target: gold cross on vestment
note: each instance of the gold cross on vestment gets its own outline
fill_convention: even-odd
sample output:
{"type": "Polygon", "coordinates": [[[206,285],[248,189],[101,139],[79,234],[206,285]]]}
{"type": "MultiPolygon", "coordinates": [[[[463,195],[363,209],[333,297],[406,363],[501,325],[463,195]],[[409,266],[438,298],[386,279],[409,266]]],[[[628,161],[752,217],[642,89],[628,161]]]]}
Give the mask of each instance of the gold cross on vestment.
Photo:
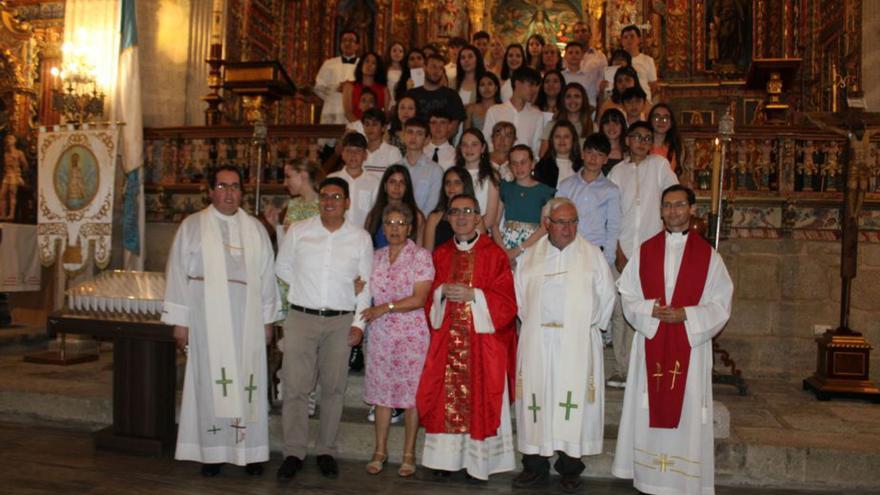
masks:
{"type": "Polygon", "coordinates": [[[661,472],[667,471],[670,466],[674,466],[674,462],[664,454],[662,454],[657,458],[652,461],[653,465],[659,466],[661,472]]]}
{"type": "Polygon", "coordinates": [[[656,378],[657,390],[659,393],[661,380],[664,375],[661,364],[658,361],[656,364],[656,371],[652,376],[656,378]]]}
{"type": "Polygon", "coordinates": [[[675,386],[675,381],[678,374],[683,374],[680,370],[681,366],[680,361],[676,360],[674,369],[668,371],[672,374],[672,381],[670,390],[673,390],[675,386]]]}

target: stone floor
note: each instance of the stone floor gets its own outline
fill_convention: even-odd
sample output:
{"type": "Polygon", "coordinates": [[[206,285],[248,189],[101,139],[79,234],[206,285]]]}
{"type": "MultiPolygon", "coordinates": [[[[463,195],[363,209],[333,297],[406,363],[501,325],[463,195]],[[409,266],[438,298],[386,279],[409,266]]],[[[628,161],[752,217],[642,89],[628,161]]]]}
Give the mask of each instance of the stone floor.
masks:
{"type": "MultiPolygon", "coordinates": [[[[309,462],[293,481],[283,485],[275,480],[274,471],[281,462],[277,455],[268,463],[263,477],[247,477],[240,468],[226,465],[218,478],[201,477],[196,463],[174,461],[169,458],[143,458],[95,451],[88,431],[0,422],[0,444],[5,446],[0,452],[0,477],[3,481],[3,493],[27,495],[46,494],[153,494],[173,495],[218,493],[235,494],[263,494],[292,493],[313,495],[346,494],[392,494],[397,495],[482,493],[491,494],[513,493],[522,495],[550,493],[560,493],[556,478],[543,490],[515,490],[511,488],[512,475],[496,475],[487,484],[471,485],[459,473],[444,483],[433,482],[430,474],[420,470],[413,479],[401,479],[396,474],[396,466],[388,464],[387,471],[376,476],[366,474],[362,463],[341,462],[339,479],[329,481],[321,477],[313,463],[309,462]]],[[[580,493],[595,495],[637,494],[628,482],[621,481],[587,479],[580,493]]],[[[717,487],[717,495],[782,495],[836,493],[841,492],[729,487],[717,487]]]]}
{"type": "MultiPolygon", "coordinates": [[[[880,479],[876,475],[880,460],[880,405],[850,400],[820,402],[801,388],[800,379],[747,377],[750,390],[749,396],[739,396],[733,387],[718,385],[714,388],[715,400],[722,403],[730,413],[730,436],[716,441],[717,484],[731,486],[763,486],[809,489],[837,489],[837,493],[873,489],[880,493],[880,479]]],[[[0,332],[0,419],[19,422],[23,420],[56,425],[84,432],[108,425],[112,420],[112,354],[105,343],[99,361],[67,367],[23,363],[21,355],[31,349],[45,349],[45,344],[26,331],[16,330],[21,337],[14,337],[3,328],[0,332]]],[[[372,425],[365,421],[366,407],[360,400],[363,383],[362,376],[351,376],[340,438],[340,456],[352,460],[366,459],[372,450],[372,425]]],[[[608,390],[606,397],[606,439],[603,455],[587,458],[587,475],[596,478],[610,478],[609,469],[613,454],[622,395],[619,390],[608,390]]],[[[270,417],[270,430],[275,456],[279,450],[280,420],[270,417]]],[[[392,450],[402,436],[402,428],[393,428],[390,440],[392,462],[400,456],[392,450]]],[[[616,485],[597,481],[595,493],[618,493],[609,491],[616,485]]],[[[186,468],[162,468],[186,475],[186,468]]],[[[206,481],[196,480],[203,488],[206,481]]]]}

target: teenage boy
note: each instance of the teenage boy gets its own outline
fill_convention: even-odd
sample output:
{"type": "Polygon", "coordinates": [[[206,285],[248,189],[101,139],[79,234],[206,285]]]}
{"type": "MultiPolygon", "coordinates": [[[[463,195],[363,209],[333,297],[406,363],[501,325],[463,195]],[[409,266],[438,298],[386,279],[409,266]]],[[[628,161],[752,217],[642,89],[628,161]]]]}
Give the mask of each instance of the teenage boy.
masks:
{"type": "MultiPolygon", "coordinates": [[[[524,144],[532,148],[534,155],[538,156],[544,121],[542,112],[530,103],[541,82],[540,72],[528,67],[520,67],[514,71],[511,78],[513,93],[508,101],[491,106],[486,114],[483,129],[484,136],[491,136],[494,125],[498,122],[511,122],[516,129],[517,140],[515,144],[524,144]]],[[[490,140],[489,145],[490,152],[492,149],[492,144],[490,140]]]]}
{"type": "Polygon", "coordinates": [[[630,25],[623,28],[621,32],[621,46],[632,56],[632,65],[637,71],[642,88],[645,92],[647,101],[652,101],[652,95],[658,91],[658,79],[656,67],[654,59],[650,56],[641,52],[641,31],[636,25],[630,25]]]}
{"type": "Polygon", "coordinates": [[[556,196],[570,199],[575,205],[578,212],[578,234],[602,250],[603,255],[610,265],[614,264],[618,236],[620,228],[620,190],[616,185],[606,178],[601,169],[607,162],[611,147],[610,142],[607,137],[599,133],[593,133],[586,138],[583,148],[583,167],[579,173],[564,180],[559,184],[556,196]]]}
{"type": "Polygon", "coordinates": [[[373,206],[380,182],[374,175],[364,171],[363,165],[367,155],[367,139],[361,134],[352,132],[344,136],[342,142],[342,159],[344,163],[344,168],[337,172],[330,174],[329,177],[338,177],[343,179],[348,183],[349,189],[350,206],[346,213],[346,220],[363,229],[367,214],[373,206]]]}
{"type": "MultiPolygon", "coordinates": [[[[375,108],[376,100],[376,94],[368,87],[363,87],[358,104],[359,109],[363,115],[369,110],[375,108]]],[[[353,131],[361,134],[365,134],[363,120],[363,118],[346,124],[346,133],[353,131]]]]}
{"type": "Polygon", "coordinates": [[[491,38],[488,32],[484,31],[478,31],[472,35],[472,44],[477,47],[480,51],[484,60],[486,59],[490,45],[491,38]]]}
{"type": "Polygon", "coordinates": [[[381,179],[382,175],[387,167],[393,164],[401,162],[402,156],[400,151],[397,147],[384,141],[384,135],[386,127],[386,117],[383,111],[376,109],[369,109],[362,117],[364,132],[367,142],[367,156],[364,162],[363,167],[365,171],[381,179]]]}
{"type": "Polygon", "coordinates": [[[596,106],[596,97],[599,79],[596,77],[601,73],[596,71],[590,72],[582,71],[582,62],[584,55],[584,46],[579,41],[571,41],[566,46],[563,61],[564,59],[565,68],[562,73],[566,83],[576,82],[580,84],[585,90],[588,96],[589,103],[594,109],[596,106]]]}
{"type": "Polygon", "coordinates": [[[407,147],[406,155],[399,163],[408,168],[413,185],[413,192],[417,206],[426,217],[437,206],[440,190],[442,186],[443,169],[428,156],[423,153],[429,134],[429,126],[424,120],[414,117],[404,122],[404,141],[407,147]]]}
{"type": "MultiPolygon", "coordinates": [[[[617,278],[633,255],[639,253],[639,246],[662,230],[663,226],[660,214],[661,194],[668,187],[679,182],[676,176],[672,171],[668,161],[660,155],[649,155],[653,140],[653,129],[649,123],[639,120],[628,127],[626,134],[626,144],[629,150],[629,156],[613,168],[608,176],[609,180],[618,186],[621,196],[621,221],[614,266],[612,271],[617,278]]],[[[607,382],[609,386],[620,388],[625,387],[633,329],[624,320],[620,303],[618,298],[612,318],[612,337],[615,359],[615,370],[607,382]]]]}
{"type": "Polygon", "coordinates": [[[628,123],[632,123],[646,120],[646,106],[647,96],[643,89],[638,86],[625,89],[621,96],[621,100],[624,112],[628,123]]]}
{"type": "Polygon", "coordinates": [[[457,129],[457,124],[453,124],[449,115],[444,110],[437,110],[432,113],[429,118],[430,136],[429,144],[425,145],[422,151],[433,162],[439,165],[444,171],[452,167],[455,163],[455,148],[450,144],[449,139],[452,129],[457,129]]]}
{"type": "Polygon", "coordinates": [[[426,56],[425,67],[425,80],[423,86],[409,90],[407,95],[412,97],[417,103],[418,117],[426,120],[435,112],[439,110],[445,111],[457,131],[458,125],[465,120],[466,114],[463,103],[456,90],[444,85],[445,67],[445,59],[437,53],[426,56]]]}

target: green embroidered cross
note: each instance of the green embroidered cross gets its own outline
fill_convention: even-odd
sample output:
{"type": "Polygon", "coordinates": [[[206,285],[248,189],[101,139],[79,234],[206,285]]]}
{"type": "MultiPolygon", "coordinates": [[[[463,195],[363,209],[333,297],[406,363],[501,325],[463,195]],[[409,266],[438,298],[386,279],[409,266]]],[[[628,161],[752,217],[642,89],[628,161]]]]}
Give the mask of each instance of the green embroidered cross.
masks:
{"type": "Polygon", "coordinates": [[[212,434],[216,435],[217,432],[223,430],[213,425],[212,424],[212,428],[207,430],[207,431],[212,433],[212,434]]]}
{"type": "Polygon", "coordinates": [[[221,379],[214,382],[223,387],[223,396],[226,397],[227,395],[227,385],[234,383],[231,379],[227,379],[225,375],[225,367],[221,367],[221,379]]]}
{"type": "Polygon", "coordinates": [[[258,388],[253,384],[253,374],[250,374],[249,386],[247,386],[244,388],[248,393],[248,402],[251,403],[252,401],[252,396],[253,392],[258,388]]]}
{"type": "Polygon", "coordinates": [[[565,419],[567,422],[570,418],[571,409],[579,408],[577,404],[571,402],[572,392],[568,390],[567,395],[567,401],[564,403],[560,401],[559,406],[566,409],[565,415],[565,419]]]}
{"type": "Polygon", "coordinates": [[[527,407],[527,409],[531,411],[533,415],[533,423],[537,423],[537,412],[542,408],[536,404],[536,394],[533,393],[531,394],[532,398],[532,405],[527,407]]]}

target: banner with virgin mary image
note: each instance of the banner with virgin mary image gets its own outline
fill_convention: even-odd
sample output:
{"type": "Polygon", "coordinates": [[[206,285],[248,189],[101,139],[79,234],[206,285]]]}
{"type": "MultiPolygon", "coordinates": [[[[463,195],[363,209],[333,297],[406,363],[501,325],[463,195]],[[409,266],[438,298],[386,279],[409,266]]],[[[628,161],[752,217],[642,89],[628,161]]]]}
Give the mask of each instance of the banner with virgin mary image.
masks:
{"type": "Polygon", "coordinates": [[[68,127],[50,131],[40,130],[38,142],[38,244],[42,263],[47,266],[53,264],[60,252],[64,269],[70,272],[80,271],[92,255],[98,268],[105,268],[110,262],[116,155],[119,129],[115,126],[93,129],[68,127]]]}

